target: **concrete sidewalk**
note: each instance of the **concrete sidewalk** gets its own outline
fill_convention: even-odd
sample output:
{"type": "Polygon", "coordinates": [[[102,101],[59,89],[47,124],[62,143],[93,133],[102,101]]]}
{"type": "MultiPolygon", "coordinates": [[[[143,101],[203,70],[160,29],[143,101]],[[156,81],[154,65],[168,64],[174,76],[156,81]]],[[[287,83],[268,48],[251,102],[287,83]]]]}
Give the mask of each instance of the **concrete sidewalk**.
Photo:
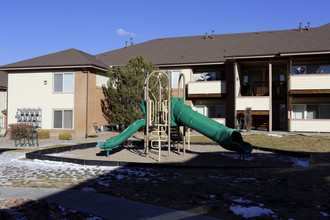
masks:
{"type": "Polygon", "coordinates": [[[47,188],[17,187],[0,187],[0,200],[11,198],[20,198],[38,200],[42,199],[51,202],[59,204],[82,212],[86,212],[104,219],[156,219],[165,220],[169,219],[174,220],[184,219],[209,220],[216,219],[211,217],[196,214],[188,212],[182,211],[151,205],[114,197],[103,194],[90,192],[85,192],[77,190],[67,190],[47,188]]]}

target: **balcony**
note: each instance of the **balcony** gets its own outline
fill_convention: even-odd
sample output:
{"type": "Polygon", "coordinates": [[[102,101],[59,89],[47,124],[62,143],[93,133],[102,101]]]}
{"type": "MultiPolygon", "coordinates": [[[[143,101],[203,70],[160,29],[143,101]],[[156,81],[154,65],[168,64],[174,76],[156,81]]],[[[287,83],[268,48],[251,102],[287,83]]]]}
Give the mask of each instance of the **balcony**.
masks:
{"type": "Polygon", "coordinates": [[[330,74],[305,74],[297,75],[299,74],[295,75],[291,75],[290,78],[290,83],[289,90],[293,93],[300,90],[301,91],[308,90],[313,91],[317,91],[322,94],[322,90],[325,92],[330,93],[330,74]]]}
{"type": "MultiPolygon", "coordinates": [[[[267,81],[257,81],[253,83],[252,89],[249,88],[249,86],[246,86],[242,85],[242,89],[241,90],[242,96],[269,96],[269,82],[267,81]]],[[[272,96],[276,98],[277,97],[285,97],[287,93],[287,83],[282,81],[273,81],[272,88],[272,96]]]]}
{"type": "Polygon", "coordinates": [[[236,110],[239,111],[244,111],[247,107],[251,107],[252,109],[252,111],[269,111],[269,96],[242,96],[236,98],[236,110]]]}
{"type": "Polygon", "coordinates": [[[206,97],[222,97],[222,95],[226,93],[226,82],[222,80],[219,80],[215,81],[200,81],[192,82],[188,83],[188,96],[189,98],[206,97]]]}

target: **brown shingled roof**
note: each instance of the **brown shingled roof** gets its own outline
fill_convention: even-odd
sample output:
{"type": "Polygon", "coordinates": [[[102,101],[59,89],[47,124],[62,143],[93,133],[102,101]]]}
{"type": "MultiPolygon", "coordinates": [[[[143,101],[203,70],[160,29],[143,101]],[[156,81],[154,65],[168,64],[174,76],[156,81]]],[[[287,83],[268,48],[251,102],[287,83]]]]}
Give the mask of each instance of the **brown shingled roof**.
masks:
{"type": "Polygon", "coordinates": [[[5,70],[7,69],[20,68],[51,68],[55,67],[76,66],[92,66],[104,69],[107,69],[107,65],[105,64],[94,56],[84,52],[72,48],[72,49],[65,50],[58,52],[34,58],[21,61],[6,65],[0,67],[5,70]]]}
{"type": "Polygon", "coordinates": [[[0,71],[0,89],[5,89],[7,88],[8,80],[8,76],[6,72],[2,71],[0,71]]]}
{"type": "Polygon", "coordinates": [[[330,23],[319,27],[300,31],[297,29],[292,30],[272,31],[257,32],[236,34],[215,35],[213,39],[208,38],[205,41],[205,36],[182,37],[157,39],[127,47],[127,49],[123,48],[95,55],[101,60],[108,65],[124,65],[132,56],[143,55],[148,59],[152,60],[155,64],[159,65],[174,64],[172,65],[201,63],[226,62],[226,57],[233,56],[240,56],[277,55],[281,53],[298,52],[323,51],[330,51],[330,23]]]}

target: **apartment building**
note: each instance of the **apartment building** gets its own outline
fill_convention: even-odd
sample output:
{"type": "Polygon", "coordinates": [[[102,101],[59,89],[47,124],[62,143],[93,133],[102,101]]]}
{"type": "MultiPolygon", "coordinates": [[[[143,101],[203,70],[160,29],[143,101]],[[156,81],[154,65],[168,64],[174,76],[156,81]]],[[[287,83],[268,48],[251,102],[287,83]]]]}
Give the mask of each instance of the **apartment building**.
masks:
{"type": "Polygon", "coordinates": [[[7,75],[5,72],[1,71],[0,72],[0,136],[4,135],[6,131],[6,122],[7,122],[6,118],[7,110],[6,112],[7,94],[7,75]]]}
{"type": "Polygon", "coordinates": [[[197,36],[156,39],[99,54],[94,56],[72,49],[0,67],[8,73],[8,123],[17,122],[17,108],[40,107],[43,113],[42,121],[42,128],[49,129],[55,132],[68,127],[66,118],[74,118],[68,121],[72,130],[79,137],[87,134],[86,130],[90,129],[93,121],[97,121],[100,125],[106,123],[103,119],[99,101],[102,96],[100,92],[101,85],[105,83],[107,79],[105,75],[106,69],[115,66],[125,65],[131,57],[141,55],[152,61],[162,70],[166,70],[170,77],[174,96],[178,94],[178,80],[181,73],[185,74],[186,84],[186,98],[195,110],[230,127],[244,128],[244,111],[248,108],[252,108],[253,128],[271,131],[278,130],[304,132],[330,132],[330,23],[319,27],[312,28],[308,25],[305,29],[300,26],[291,30],[269,31],[234,34],[215,35],[214,33],[197,36]],[[62,125],[58,124],[58,118],[62,119],[62,125]],[[42,96],[41,101],[33,97],[42,96]],[[70,91],[64,91],[67,85],[70,91]],[[94,93],[96,98],[91,102],[94,93]]]}
{"type": "Polygon", "coordinates": [[[60,133],[67,132],[71,133],[75,137],[84,137],[95,132],[94,125],[99,126],[107,123],[102,114],[101,101],[103,98],[102,85],[106,84],[108,79],[105,74],[107,67],[93,56],[78,50],[70,49],[55,53],[7,65],[2,67],[8,74],[8,124],[19,123],[31,124],[42,129],[49,130],[51,135],[55,136],[60,133]]]}
{"type": "Polygon", "coordinates": [[[330,77],[330,23],[313,29],[309,25],[304,29],[301,25],[291,30],[269,31],[235,34],[213,35],[215,34],[187,37],[157,39],[96,55],[101,60],[111,66],[124,65],[130,57],[142,54],[159,66],[163,70],[167,70],[171,76],[172,87],[177,88],[177,81],[180,73],[184,73],[186,77],[187,91],[187,99],[191,100],[192,106],[199,112],[231,127],[244,127],[244,112],[247,107],[252,108],[253,126],[256,129],[316,132],[330,132],[330,77]]]}

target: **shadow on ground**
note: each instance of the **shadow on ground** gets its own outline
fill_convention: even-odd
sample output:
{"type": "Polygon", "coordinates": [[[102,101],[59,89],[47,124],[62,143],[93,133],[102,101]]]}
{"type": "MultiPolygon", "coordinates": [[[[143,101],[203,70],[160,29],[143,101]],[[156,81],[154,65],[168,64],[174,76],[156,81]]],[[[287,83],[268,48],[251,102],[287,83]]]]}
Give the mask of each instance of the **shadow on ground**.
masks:
{"type": "MultiPolygon", "coordinates": [[[[243,166],[250,161],[241,161],[242,165],[236,167],[232,166],[224,168],[167,166],[163,167],[149,167],[125,166],[87,181],[61,193],[52,195],[43,199],[85,212],[104,213],[100,216],[112,219],[125,218],[130,213],[136,212],[136,218],[149,218],[153,217],[156,219],[173,214],[173,210],[162,210],[165,212],[153,212],[154,207],[126,206],[125,201],[116,198],[126,199],[159,206],[201,214],[224,219],[243,219],[242,215],[259,211],[261,216],[253,217],[249,219],[327,219],[330,212],[330,153],[312,153],[311,158],[311,164],[307,167],[295,167],[291,165],[279,166],[261,166],[268,163],[271,159],[259,160],[259,167],[243,166]],[[114,197],[97,199],[91,191],[114,197]]],[[[214,154],[202,154],[189,161],[185,165],[211,161],[216,157],[220,161],[225,157],[214,154]]],[[[238,159],[226,157],[227,162],[236,163],[238,159]]],[[[29,203],[19,207],[26,210],[29,203]]]]}

